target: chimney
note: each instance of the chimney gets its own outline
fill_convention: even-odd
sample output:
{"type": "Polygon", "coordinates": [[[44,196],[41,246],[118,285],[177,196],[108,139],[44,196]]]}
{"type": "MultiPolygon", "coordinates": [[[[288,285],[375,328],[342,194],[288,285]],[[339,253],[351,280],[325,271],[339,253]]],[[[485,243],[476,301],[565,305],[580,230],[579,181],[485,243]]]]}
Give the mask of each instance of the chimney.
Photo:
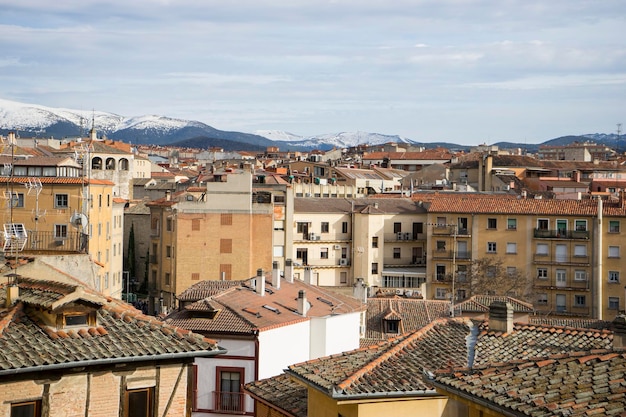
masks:
{"type": "Polygon", "coordinates": [[[305,267],[304,270],[304,282],[309,285],[311,285],[311,268],[309,267],[305,267]]]}
{"type": "Polygon", "coordinates": [[[8,135],[8,144],[15,144],[16,141],[15,132],[9,132],[8,135]]]}
{"type": "Polygon", "coordinates": [[[357,278],[357,279],[353,289],[353,297],[364,303],[368,302],[367,301],[367,287],[364,282],[364,279],[361,277],[357,278]]]}
{"type": "Polygon", "coordinates": [[[265,280],[262,269],[258,269],[255,281],[255,290],[258,295],[263,296],[265,295],[265,280]]]}
{"type": "Polygon", "coordinates": [[[500,331],[506,333],[511,333],[513,330],[513,308],[511,304],[501,301],[493,301],[489,308],[489,330],[494,331],[500,331]]]}
{"type": "Polygon", "coordinates": [[[310,306],[307,300],[306,295],[304,290],[300,290],[298,294],[298,313],[303,316],[306,317],[308,311],[310,307],[310,306]]]}
{"type": "Polygon", "coordinates": [[[622,314],[618,314],[612,322],[613,338],[613,348],[626,348],[626,315],[622,314]]]}
{"type": "Polygon", "coordinates": [[[272,285],[276,290],[280,289],[280,278],[279,263],[276,261],[273,262],[272,277],[272,285]]]}
{"type": "Polygon", "coordinates": [[[171,190],[165,190],[165,197],[166,201],[171,201],[171,190]]]}
{"type": "Polygon", "coordinates": [[[286,259],[285,264],[284,279],[285,277],[286,282],[291,283],[293,283],[293,263],[291,259],[286,259]]]}
{"type": "Polygon", "coordinates": [[[18,301],[19,297],[19,288],[17,284],[13,283],[14,284],[10,284],[7,286],[6,301],[6,307],[8,308],[15,304],[18,301]]]}

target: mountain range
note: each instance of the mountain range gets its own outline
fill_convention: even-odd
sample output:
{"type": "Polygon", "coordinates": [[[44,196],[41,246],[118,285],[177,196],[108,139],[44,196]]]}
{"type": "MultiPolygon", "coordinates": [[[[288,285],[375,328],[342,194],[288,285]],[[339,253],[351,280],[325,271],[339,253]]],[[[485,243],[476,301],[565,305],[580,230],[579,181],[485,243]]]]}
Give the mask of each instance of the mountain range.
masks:
{"type": "MultiPolygon", "coordinates": [[[[271,146],[277,147],[283,150],[301,150],[343,148],[364,144],[375,145],[392,142],[401,143],[429,148],[442,147],[457,150],[468,150],[471,146],[444,142],[419,142],[402,136],[363,132],[343,132],[305,137],[283,131],[271,130],[261,130],[251,133],[218,130],[202,122],[152,115],[127,117],[108,112],[75,110],[63,108],[55,108],[0,99],[0,134],[6,135],[11,130],[24,137],[61,138],[85,137],[93,125],[99,135],[133,144],[147,144],[202,148],[217,147],[227,150],[241,150],[262,151],[271,146]]],[[[591,141],[619,148],[621,138],[616,134],[596,134],[570,135],[548,140],[542,144],[549,145],[561,145],[574,142],[591,141]]],[[[522,148],[534,153],[540,144],[524,144],[508,142],[491,143],[502,148],[522,148]]]]}

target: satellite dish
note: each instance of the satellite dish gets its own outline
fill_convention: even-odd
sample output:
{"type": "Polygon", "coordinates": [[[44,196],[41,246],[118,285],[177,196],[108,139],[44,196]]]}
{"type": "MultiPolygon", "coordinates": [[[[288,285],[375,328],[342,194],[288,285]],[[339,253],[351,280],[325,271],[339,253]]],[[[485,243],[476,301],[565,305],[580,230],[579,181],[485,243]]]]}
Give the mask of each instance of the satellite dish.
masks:
{"type": "Polygon", "coordinates": [[[70,221],[71,223],[75,228],[84,227],[87,225],[87,217],[82,213],[76,212],[71,216],[70,221]]]}

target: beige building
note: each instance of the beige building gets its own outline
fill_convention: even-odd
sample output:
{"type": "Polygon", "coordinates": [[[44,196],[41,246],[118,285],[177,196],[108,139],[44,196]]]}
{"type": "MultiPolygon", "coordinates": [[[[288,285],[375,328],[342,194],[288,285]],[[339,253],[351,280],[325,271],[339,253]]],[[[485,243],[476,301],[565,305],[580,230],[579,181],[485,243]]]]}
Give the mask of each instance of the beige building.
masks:
{"type": "Polygon", "coordinates": [[[157,311],[168,310],[175,305],[175,296],[201,280],[234,280],[245,279],[255,275],[258,269],[270,270],[277,259],[282,259],[289,236],[286,223],[289,217],[285,208],[289,200],[285,195],[285,189],[274,192],[262,187],[258,189],[253,188],[253,175],[248,164],[240,168],[228,168],[212,173],[206,182],[182,192],[148,203],[151,213],[151,235],[149,283],[152,308],[157,311]]]}

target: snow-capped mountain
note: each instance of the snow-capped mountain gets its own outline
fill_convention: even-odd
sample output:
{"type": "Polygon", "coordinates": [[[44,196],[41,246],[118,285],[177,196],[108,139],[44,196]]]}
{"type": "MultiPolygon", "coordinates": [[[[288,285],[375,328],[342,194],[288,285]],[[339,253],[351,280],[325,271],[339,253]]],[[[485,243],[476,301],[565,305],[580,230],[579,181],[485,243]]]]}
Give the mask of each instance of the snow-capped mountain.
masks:
{"type": "Polygon", "coordinates": [[[413,144],[417,144],[416,141],[396,135],[387,135],[376,133],[371,133],[358,131],[354,132],[345,132],[303,137],[298,136],[291,133],[273,130],[262,130],[254,132],[271,140],[281,141],[294,146],[300,146],[310,148],[330,148],[334,147],[341,148],[353,147],[362,144],[377,145],[391,142],[413,144]]]}

